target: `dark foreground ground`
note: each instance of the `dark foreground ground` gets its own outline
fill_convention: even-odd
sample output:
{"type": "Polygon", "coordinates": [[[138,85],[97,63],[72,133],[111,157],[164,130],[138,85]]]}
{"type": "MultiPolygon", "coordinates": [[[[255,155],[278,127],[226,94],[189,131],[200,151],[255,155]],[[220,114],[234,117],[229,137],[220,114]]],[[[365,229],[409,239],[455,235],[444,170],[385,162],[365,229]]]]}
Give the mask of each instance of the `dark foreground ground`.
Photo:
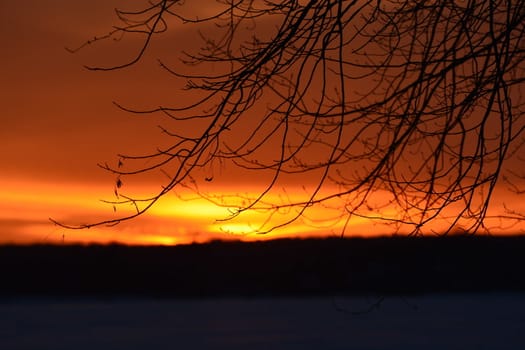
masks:
{"type": "Polygon", "coordinates": [[[59,246],[0,247],[0,349],[19,350],[125,350],[178,349],[263,350],[320,349],[457,350],[480,349],[525,350],[525,285],[523,275],[525,238],[450,237],[444,238],[317,240],[283,240],[260,243],[215,243],[177,247],[59,246]]]}
{"type": "Polygon", "coordinates": [[[405,350],[525,350],[525,295],[510,293],[462,293],[416,296],[391,296],[382,300],[379,307],[369,312],[361,312],[377,302],[377,298],[356,296],[334,297],[325,296],[307,297],[253,297],[181,299],[131,298],[94,299],[90,298],[27,298],[7,300],[0,298],[0,349],[13,350],[152,350],[160,349],[223,350],[360,350],[366,349],[405,350]]]}
{"type": "Polygon", "coordinates": [[[525,237],[452,236],[445,238],[389,238],[367,239],[280,240],[252,243],[213,242],[208,244],[167,247],[131,247],[118,245],[100,246],[0,246],[1,273],[0,297],[64,296],[95,297],[238,297],[364,295],[408,295],[432,293],[525,292],[525,237]]]}

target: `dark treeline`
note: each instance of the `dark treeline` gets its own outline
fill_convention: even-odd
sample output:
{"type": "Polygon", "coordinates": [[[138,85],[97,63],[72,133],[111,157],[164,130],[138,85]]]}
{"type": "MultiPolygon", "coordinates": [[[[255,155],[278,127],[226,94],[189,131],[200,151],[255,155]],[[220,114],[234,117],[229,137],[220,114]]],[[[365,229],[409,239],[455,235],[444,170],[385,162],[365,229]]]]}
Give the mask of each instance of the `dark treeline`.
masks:
{"type": "Polygon", "coordinates": [[[134,296],[181,297],[285,295],[395,294],[488,291],[525,291],[525,280],[523,276],[525,237],[450,236],[445,238],[406,238],[278,240],[252,243],[224,242],[168,247],[143,247],[118,245],[64,246],[42,245],[0,247],[0,263],[2,267],[0,294],[4,296],[134,296]]]}

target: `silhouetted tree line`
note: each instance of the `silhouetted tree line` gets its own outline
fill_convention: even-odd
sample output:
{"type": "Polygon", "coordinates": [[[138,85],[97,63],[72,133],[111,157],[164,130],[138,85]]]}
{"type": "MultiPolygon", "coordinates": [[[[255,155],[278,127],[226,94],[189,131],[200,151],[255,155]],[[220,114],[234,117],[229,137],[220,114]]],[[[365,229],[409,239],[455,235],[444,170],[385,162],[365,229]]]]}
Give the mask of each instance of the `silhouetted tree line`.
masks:
{"type": "Polygon", "coordinates": [[[43,245],[31,246],[0,246],[0,263],[10,267],[3,272],[0,295],[17,297],[30,296],[108,296],[207,297],[212,296],[361,295],[381,295],[464,292],[521,292],[525,290],[525,281],[522,276],[524,237],[450,236],[446,238],[437,237],[356,239],[292,240],[274,240],[250,243],[232,242],[216,242],[168,247],[147,247],[114,245],[70,246],[43,245]]]}

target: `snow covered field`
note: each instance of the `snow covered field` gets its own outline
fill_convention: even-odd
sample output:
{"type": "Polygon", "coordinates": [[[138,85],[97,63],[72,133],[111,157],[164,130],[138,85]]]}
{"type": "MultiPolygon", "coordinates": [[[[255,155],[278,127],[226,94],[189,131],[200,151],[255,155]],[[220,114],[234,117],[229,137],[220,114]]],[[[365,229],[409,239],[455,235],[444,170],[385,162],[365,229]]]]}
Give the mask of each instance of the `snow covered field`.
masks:
{"type": "Polygon", "coordinates": [[[360,313],[373,306],[378,299],[373,297],[258,298],[160,299],[47,299],[43,298],[25,299],[0,299],[0,349],[66,349],[70,350],[137,349],[383,349],[525,349],[525,294],[486,293],[482,294],[446,294],[402,297],[387,297],[371,312],[360,313]]]}

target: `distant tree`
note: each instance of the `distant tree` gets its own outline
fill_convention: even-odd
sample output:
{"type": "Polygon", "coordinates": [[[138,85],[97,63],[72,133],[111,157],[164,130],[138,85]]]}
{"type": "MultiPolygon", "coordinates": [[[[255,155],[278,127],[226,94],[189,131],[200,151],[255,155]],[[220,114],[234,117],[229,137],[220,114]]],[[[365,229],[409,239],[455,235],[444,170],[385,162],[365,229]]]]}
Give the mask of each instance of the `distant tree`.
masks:
{"type": "Polygon", "coordinates": [[[194,26],[202,41],[202,49],[192,52],[175,41],[172,48],[180,51],[187,68],[182,69],[174,62],[160,60],[160,65],[168,74],[187,81],[186,88],[202,98],[195,102],[165,106],[150,110],[138,110],[118,105],[129,112],[159,114],[168,117],[163,133],[172,139],[171,146],[143,156],[121,156],[117,167],[102,166],[117,175],[116,191],[120,193],[122,177],[147,172],[163,171],[168,177],[160,191],[149,198],[119,197],[115,204],[133,203],[138,208],[136,214],[93,225],[114,223],[141,215],[165,195],[181,186],[193,186],[212,179],[208,172],[219,164],[271,175],[259,195],[246,201],[232,212],[232,218],[250,210],[265,209],[268,215],[286,209],[296,213],[292,218],[260,228],[260,232],[267,232],[305,215],[313,205],[338,206],[342,219],[357,216],[389,221],[418,234],[428,222],[447,216],[450,231],[460,226],[467,232],[475,232],[482,228],[494,189],[501,178],[512,181],[512,172],[506,172],[504,164],[521,156],[525,123],[525,0],[420,0],[416,1],[360,0],[229,0],[206,1],[152,0],[136,11],[115,10],[122,25],[82,45],[112,38],[125,39],[136,36],[143,38],[138,53],[121,64],[105,67],[87,67],[92,70],[120,70],[136,64],[146,55],[152,42],[164,33],[186,26],[194,26]],[[313,181],[306,200],[272,203],[270,193],[279,190],[281,184],[294,178],[313,181]],[[395,206],[400,212],[392,218],[382,214],[382,207],[395,206]],[[194,122],[192,130],[187,128],[188,121],[194,122]]]}

